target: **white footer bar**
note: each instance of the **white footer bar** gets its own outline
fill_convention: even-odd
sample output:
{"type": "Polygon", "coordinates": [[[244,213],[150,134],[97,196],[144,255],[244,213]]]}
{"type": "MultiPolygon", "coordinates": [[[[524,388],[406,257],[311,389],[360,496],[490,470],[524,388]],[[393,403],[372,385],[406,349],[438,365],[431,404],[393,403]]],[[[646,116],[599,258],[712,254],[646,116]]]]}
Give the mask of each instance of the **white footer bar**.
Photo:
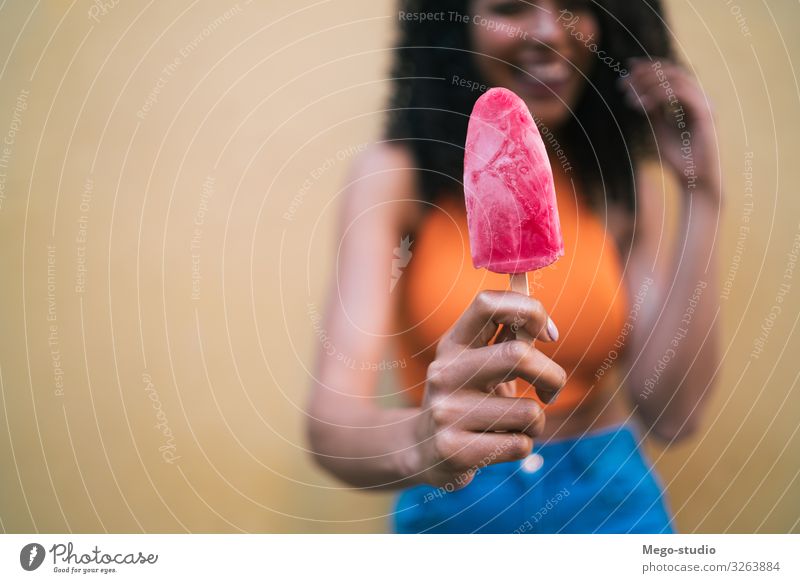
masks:
{"type": "Polygon", "coordinates": [[[326,535],[29,535],[0,535],[0,581],[166,581],[186,581],[187,577],[218,578],[228,581],[278,581],[291,580],[395,582],[537,580],[574,581],[581,576],[593,581],[599,576],[616,582],[668,580],[677,577],[708,581],[800,581],[800,535],[326,535]]]}

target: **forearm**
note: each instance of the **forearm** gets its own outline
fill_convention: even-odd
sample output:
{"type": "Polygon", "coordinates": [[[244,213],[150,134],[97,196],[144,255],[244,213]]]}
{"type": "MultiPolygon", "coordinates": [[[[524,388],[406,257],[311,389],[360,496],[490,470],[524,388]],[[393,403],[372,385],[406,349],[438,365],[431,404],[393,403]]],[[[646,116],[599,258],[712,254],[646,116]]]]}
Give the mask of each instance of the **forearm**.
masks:
{"type": "Polygon", "coordinates": [[[647,301],[652,308],[643,315],[632,336],[633,346],[642,348],[632,351],[627,380],[631,395],[640,416],[655,433],[666,439],[673,439],[694,429],[703,401],[711,388],[718,368],[719,354],[718,340],[719,302],[716,261],[718,206],[700,192],[694,192],[683,207],[682,227],[673,256],[672,280],[664,281],[655,278],[647,301]]]}
{"type": "Polygon", "coordinates": [[[360,400],[337,397],[325,403],[325,398],[318,398],[309,408],[308,430],[310,446],[316,462],[339,479],[355,487],[381,489],[398,489],[419,483],[415,461],[416,447],[415,422],[420,410],[416,408],[385,409],[362,403],[344,403],[342,399],[355,401],[360,400]]]}

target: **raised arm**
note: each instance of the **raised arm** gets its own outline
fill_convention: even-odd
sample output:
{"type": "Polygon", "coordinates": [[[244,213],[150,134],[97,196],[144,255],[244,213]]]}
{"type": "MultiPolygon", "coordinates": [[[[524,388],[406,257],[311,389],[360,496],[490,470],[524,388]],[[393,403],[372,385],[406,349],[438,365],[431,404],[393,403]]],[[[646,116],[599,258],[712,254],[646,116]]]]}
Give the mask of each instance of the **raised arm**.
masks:
{"type": "Polygon", "coordinates": [[[642,288],[647,288],[641,316],[634,327],[626,354],[626,386],[639,415],[657,437],[669,442],[685,437],[696,430],[701,413],[714,387],[720,362],[719,295],[717,271],[720,211],[723,199],[713,118],[707,100],[696,81],[683,68],[671,63],[640,61],[632,66],[630,99],[639,103],[651,120],[662,163],[677,180],[681,191],[677,235],[671,248],[667,247],[668,238],[663,235],[664,191],[646,172],[637,175],[637,232],[628,272],[629,290],[633,296],[642,288]]]}

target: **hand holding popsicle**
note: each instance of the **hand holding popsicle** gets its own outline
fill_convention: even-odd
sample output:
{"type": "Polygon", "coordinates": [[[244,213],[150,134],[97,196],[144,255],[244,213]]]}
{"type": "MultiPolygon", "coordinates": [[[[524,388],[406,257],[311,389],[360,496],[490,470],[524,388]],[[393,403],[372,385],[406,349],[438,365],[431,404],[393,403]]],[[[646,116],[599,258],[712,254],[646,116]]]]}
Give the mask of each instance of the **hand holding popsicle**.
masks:
{"type": "MultiPolygon", "coordinates": [[[[472,257],[475,268],[485,267],[491,271],[510,274],[512,290],[529,296],[526,272],[548,266],[564,253],[552,172],[546,150],[536,125],[524,101],[506,88],[492,88],[476,101],[470,118],[465,148],[464,185],[472,257]]],[[[532,342],[522,331],[517,337],[532,342]]]]}
{"type": "Polygon", "coordinates": [[[547,328],[549,317],[538,300],[506,291],[482,291],[438,343],[435,359],[428,368],[425,391],[415,437],[416,444],[412,474],[419,476],[422,481],[439,486],[450,484],[460,488],[469,483],[476,470],[486,464],[523,459],[530,454],[534,439],[542,433],[546,415],[536,400],[500,395],[496,388],[518,377],[536,385],[537,393],[544,402],[549,402],[565,384],[566,374],[562,368],[526,342],[515,340],[489,345],[501,325],[509,327],[522,315],[524,331],[542,341],[553,340],[547,328]]]}
{"type": "Polygon", "coordinates": [[[465,150],[464,185],[473,266],[511,275],[512,292],[482,291],[438,344],[436,358],[428,369],[421,419],[417,427],[416,470],[427,483],[467,485],[486,458],[486,452],[500,452],[491,463],[521,459],[530,454],[534,439],[542,432],[546,416],[534,399],[517,399],[503,393],[503,385],[519,377],[531,383],[544,403],[551,402],[566,382],[566,372],[532,345],[533,339],[556,341],[559,334],[540,302],[529,297],[526,272],[547,266],[564,254],[551,168],[540,135],[523,101],[507,89],[492,89],[477,100],[470,119],[465,150]]]}

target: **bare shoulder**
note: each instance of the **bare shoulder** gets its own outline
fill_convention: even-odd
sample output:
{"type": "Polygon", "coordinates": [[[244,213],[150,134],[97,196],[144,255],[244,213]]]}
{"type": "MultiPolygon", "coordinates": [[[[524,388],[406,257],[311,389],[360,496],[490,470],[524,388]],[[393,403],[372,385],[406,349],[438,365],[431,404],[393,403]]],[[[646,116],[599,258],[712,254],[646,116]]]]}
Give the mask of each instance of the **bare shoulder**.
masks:
{"type": "Polygon", "coordinates": [[[651,245],[665,235],[665,216],[669,187],[669,177],[664,174],[663,170],[658,162],[653,160],[642,160],[636,164],[635,181],[635,196],[636,200],[635,213],[632,214],[621,206],[615,210],[617,215],[626,217],[612,222],[619,225],[618,234],[621,240],[627,240],[628,244],[638,247],[651,245]]]}
{"type": "Polygon", "coordinates": [[[355,158],[352,164],[345,187],[345,213],[351,215],[379,205],[386,206],[386,212],[392,215],[400,224],[414,220],[421,207],[417,176],[417,165],[411,150],[407,146],[383,142],[379,142],[371,145],[355,158]]]}
{"type": "Polygon", "coordinates": [[[649,155],[651,156],[644,157],[636,162],[637,179],[640,181],[655,183],[661,182],[665,177],[669,177],[671,173],[664,168],[655,155],[649,155]]]}
{"type": "Polygon", "coordinates": [[[409,147],[400,143],[383,141],[371,144],[354,159],[354,170],[366,173],[388,171],[408,171],[412,173],[416,170],[414,157],[409,147]]]}
{"type": "Polygon", "coordinates": [[[636,184],[636,211],[633,223],[632,235],[633,259],[653,273],[666,277],[670,268],[671,254],[670,250],[674,239],[675,219],[675,202],[674,181],[657,160],[650,159],[641,161],[637,164],[635,180],[636,184]]]}

